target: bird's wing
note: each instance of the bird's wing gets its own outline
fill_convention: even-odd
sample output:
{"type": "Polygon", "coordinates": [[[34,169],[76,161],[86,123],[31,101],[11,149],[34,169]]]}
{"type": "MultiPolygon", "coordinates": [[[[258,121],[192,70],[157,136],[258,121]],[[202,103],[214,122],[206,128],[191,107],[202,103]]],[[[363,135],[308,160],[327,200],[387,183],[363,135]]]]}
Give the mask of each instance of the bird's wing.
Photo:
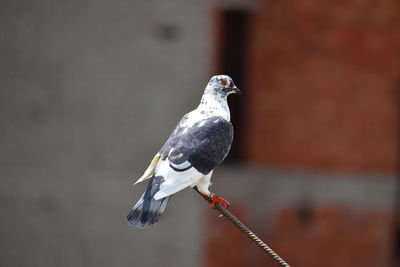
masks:
{"type": "Polygon", "coordinates": [[[233,129],[231,123],[221,117],[212,117],[198,121],[192,126],[184,130],[179,138],[169,150],[168,156],[164,159],[162,158],[160,167],[156,174],[164,177],[164,182],[160,185],[159,192],[156,192],[155,199],[160,199],[175,193],[192,184],[205,175],[209,174],[228,154],[233,138],[233,129]]]}
{"type": "Polygon", "coordinates": [[[205,118],[198,121],[190,126],[187,126],[187,116],[184,116],[160,151],[157,154],[143,177],[139,179],[136,183],[144,180],[154,175],[159,176],[163,176],[164,181],[160,186],[159,191],[154,195],[155,199],[160,199],[175,193],[192,184],[195,180],[208,174],[219,164],[225,159],[230,149],[233,138],[233,128],[230,122],[221,117],[217,116],[205,118]]]}
{"type": "Polygon", "coordinates": [[[230,149],[233,138],[233,128],[231,123],[223,118],[218,116],[214,116],[199,121],[183,131],[180,137],[173,144],[168,154],[168,159],[171,168],[178,172],[186,170],[192,167],[202,174],[206,175],[225,159],[230,149]]]}

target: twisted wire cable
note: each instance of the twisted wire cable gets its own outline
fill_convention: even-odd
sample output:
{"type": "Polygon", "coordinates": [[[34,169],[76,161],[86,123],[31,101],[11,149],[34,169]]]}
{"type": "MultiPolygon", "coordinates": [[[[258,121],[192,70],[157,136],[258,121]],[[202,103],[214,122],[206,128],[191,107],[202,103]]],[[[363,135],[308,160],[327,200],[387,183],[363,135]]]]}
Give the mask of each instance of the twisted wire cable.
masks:
{"type": "MultiPolygon", "coordinates": [[[[271,257],[275,260],[278,265],[285,267],[289,267],[291,266],[287,263],[275,252],[265,243],[247,227],[229,211],[221,205],[219,203],[215,203],[215,208],[237,227],[238,229],[244,233],[260,248],[271,257]]],[[[194,189],[206,200],[210,203],[212,203],[212,199],[209,197],[204,195],[195,187],[194,189]]]]}

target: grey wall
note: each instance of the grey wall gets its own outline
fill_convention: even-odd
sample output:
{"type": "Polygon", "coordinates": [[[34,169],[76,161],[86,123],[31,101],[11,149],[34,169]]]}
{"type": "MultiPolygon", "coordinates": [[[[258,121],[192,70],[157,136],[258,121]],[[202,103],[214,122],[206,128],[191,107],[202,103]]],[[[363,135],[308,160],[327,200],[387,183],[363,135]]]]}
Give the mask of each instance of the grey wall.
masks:
{"type": "Polygon", "coordinates": [[[203,1],[167,1],[135,1],[79,1],[75,3],[60,1],[37,1],[11,2],[8,6],[3,2],[1,8],[1,88],[0,107],[2,127],[0,161],[5,164],[35,166],[40,165],[65,166],[66,162],[85,168],[89,165],[107,167],[121,166],[130,167],[137,162],[137,166],[142,166],[161,144],[160,137],[169,134],[178,117],[195,106],[209,77],[207,71],[207,16],[203,1]],[[138,152],[146,153],[144,160],[136,161],[138,152]]]}
{"type": "Polygon", "coordinates": [[[207,8],[205,1],[0,1],[0,174],[1,178],[0,197],[1,220],[0,225],[0,266],[104,266],[195,266],[201,262],[200,200],[198,196],[187,191],[173,198],[163,217],[163,222],[150,230],[138,230],[128,226],[124,217],[145,188],[144,184],[133,188],[132,183],[140,176],[182,115],[196,106],[209,76],[208,69],[210,65],[207,8]]]}

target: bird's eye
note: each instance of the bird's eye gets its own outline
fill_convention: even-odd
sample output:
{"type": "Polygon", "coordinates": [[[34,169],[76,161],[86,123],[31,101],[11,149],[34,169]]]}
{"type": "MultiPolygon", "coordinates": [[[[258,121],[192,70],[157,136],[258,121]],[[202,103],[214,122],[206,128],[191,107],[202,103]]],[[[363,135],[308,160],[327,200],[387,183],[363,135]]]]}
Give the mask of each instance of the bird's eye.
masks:
{"type": "Polygon", "coordinates": [[[227,80],[223,79],[221,82],[222,85],[225,86],[228,84],[227,80]]]}

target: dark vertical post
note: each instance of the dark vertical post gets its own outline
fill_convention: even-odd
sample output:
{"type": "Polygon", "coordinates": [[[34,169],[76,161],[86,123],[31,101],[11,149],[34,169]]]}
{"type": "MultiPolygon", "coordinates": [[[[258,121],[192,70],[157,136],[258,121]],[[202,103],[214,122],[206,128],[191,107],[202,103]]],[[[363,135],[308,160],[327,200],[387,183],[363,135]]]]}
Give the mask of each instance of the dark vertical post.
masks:
{"type": "Polygon", "coordinates": [[[222,60],[219,71],[220,73],[229,75],[234,81],[238,88],[242,90],[243,94],[242,96],[229,97],[229,104],[231,112],[231,119],[235,132],[235,136],[234,141],[226,162],[232,162],[240,160],[242,155],[241,146],[241,137],[242,117],[242,101],[246,94],[245,81],[245,66],[247,46],[245,45],[248,43],[247,36],[248,29],[249,11],[238,9],[229,9],[221,12],[224,32],[223,35],[220,54],[222,56],[222,60]]]}

